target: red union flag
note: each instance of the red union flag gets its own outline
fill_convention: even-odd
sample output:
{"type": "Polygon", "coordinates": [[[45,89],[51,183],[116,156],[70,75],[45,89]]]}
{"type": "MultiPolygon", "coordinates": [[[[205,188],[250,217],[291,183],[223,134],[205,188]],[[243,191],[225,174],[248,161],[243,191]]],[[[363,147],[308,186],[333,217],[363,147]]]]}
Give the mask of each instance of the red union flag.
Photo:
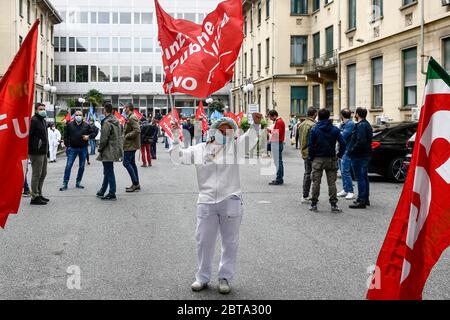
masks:
{"type": "Polygon", "coordinates": [[[202,131],[204,132],[208,131],[208,123],[207,116],[204,109],[203,101],[200,101],[200,102],[199,106],[197,110],[195,119],[198,120],[199,120],[200,117],[202,117],[202,131]]]}
{"type": "Polygon", "coordinates": [[[119,121],[121,125],[125,125],[126,121],[125,119],[119,112],[115,111],[114,114],[115,116],[119,121]]]}
{"type": "Polygon", "coordinates": [[[37,20],[29,32],[20,49],[0,83],[0,188],[1,192],[0,199],[0,227],[4,228],[9,214],[16,214],[19,209],[24,180],[24,175],[28,159],[28,143],[30,120],[33,102],[35,66],[39,19],[37,20]]]}
{"type": "Polygon", "coordinates": [[[159,28],[159,34],[158,38],[161,45],[164,69],[166,75],[164,87],[166,93],[180,92],[201,98],[204,98],[224,87],[232,79],[234,68],[243,40],[242,0],[227,0],[220,3],[215,11],[206,16],[202,25],[182,19],[174,19],[162,9],[157,0],[155,0],[155,5],[159,28]]]}
{"type": "Polygon", "coordinates": [[[422,292],[429,274],[445,249],[450,246],[450,188],[450,77],[445,71],[435,60],[431,59],[428,68],[427,82],[423,107],[416,137],[413,156],[407,179],[395,213],[377,261],[377,265],[367,297],[374,300],[417,300],[422,299],[422,292]]]}

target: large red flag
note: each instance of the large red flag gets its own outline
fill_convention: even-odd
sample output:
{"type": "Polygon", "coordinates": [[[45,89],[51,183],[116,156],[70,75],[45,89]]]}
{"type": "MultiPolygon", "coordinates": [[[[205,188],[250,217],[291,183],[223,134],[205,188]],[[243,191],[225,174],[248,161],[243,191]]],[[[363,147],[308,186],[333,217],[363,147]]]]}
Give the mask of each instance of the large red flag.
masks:
{"type": "Polygon", "coordinates": [[[198,108],[196,114],[195,119],[198,121],[201,116],[202,118],[202,129],[203,133],[208,131],[208,122],[206,113],[204,109],[203,101],[201,100],[198,108]]]}
{"type": "Polygon", "coordinates": [[[239,126],[240,126],[240,121],[238,119],[237,115],[233,114],[235,113],[229,112],[224,113],[224,116],[232,119],[233,119],[235,123],[239,126]]]}
{"type": "Polygon", "coordinates": [[[138,119],[139,120],[140,120],[144,117],[143,116],[137,109],[134,109],[134,113],[138,119]]]}
{"type": "Polygon", "coordinates": [[[227,0],[220,3],[217,8],[206,17],[201,25],[185,20],[173,18],[162,9],[157,0],[155,0],[155,5],[159,28],[159,34],[158,38],[162,49],[163,64],[166,75],[164,87],[166,93],[180,92],[201,98],[204,98],[222,88],[232,79],[234,68],[243,40],[242,0],[227,0]]]}
{"type": "Polygon", "coordinates": [[[160,125],[162,130],[164,130],[169,137],[173,140],[174,140],[174,138],[172,130],[172,124],[173,120],[172,116],[172,112],[169,112],[167,115],[160,120],[159,125],[160,125]]]}
{"type": "Polygon", "coordinates": [[[126,121],[126,120],[119,112],[115,111],[114,114],[115,116],[119,121],[121,125],[125,125],[126,121]]]}
{"type": "Polygon", "coordinates": [[[17,213],[19,209],[28,158],[28,141],[31,116],[34,96],[35,68],[39,20],[37,20],[30,30],[20,49],[0,83],[0,188],[1,192],[0,199],[0,227],[4,229],[8,215],[17,213]]]}
{"type": "Polygon", "coordinates": [[[429,274],[445,249],[450,246],[450,188],[450,77],[445,71],[435,60],[431,59],[428,68],[428,72],[424,103],[416,137],[412,161],[400,200],[379,255],[371,286],[367,294],[367,299],[402,300],[422,299],[422,292],[429,274]]]}

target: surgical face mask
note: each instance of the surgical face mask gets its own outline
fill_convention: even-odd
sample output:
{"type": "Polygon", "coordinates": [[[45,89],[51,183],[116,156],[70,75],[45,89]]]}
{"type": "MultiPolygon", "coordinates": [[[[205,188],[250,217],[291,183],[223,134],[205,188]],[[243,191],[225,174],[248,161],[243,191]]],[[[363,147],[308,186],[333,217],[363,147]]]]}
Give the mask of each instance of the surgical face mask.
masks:
{"type": "Polygon", "coordinates": [[[83,118],[82,116],[75,116],[75,121],[79,123],[82,122],[83,118]]]}
{"type": "Polygon", "coordinates": [[[41,117],[46,118],[47,116],[47,114],[45,110],[41,110],[43,111],[39,111],[38,113],[41,117]]]}
{"type": "Polygon", "coordinates": [[[214,135],[215,141],[216,143],[221,145],[225,145],[231,141],[231,138],[223,135],[218,129],[214,135]]]}

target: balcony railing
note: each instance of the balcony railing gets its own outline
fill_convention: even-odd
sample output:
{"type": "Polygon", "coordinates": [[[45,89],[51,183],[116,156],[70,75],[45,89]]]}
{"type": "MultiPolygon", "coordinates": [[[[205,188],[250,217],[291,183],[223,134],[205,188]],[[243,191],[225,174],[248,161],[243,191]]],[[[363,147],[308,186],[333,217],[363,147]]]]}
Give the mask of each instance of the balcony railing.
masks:
{"type": "Polygon", "coordinates": [[[306,64],[305,65],[305,71],[304,69],[305,74],[318,73],[316,72],[325,71],[336,67],[338,63],[338,54],[337,50],[334,50],[319,57],[308,60],[306,64]]]}

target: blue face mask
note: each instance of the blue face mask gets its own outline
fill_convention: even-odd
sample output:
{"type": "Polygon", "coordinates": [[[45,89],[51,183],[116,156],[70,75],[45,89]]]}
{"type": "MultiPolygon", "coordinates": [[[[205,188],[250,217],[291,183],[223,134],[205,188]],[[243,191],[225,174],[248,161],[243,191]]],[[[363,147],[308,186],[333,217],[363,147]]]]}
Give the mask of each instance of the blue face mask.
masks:
{"type": "Polygon", "coordinates": [[[218,144],[222,145],[226,145],[228,142],[228,141],[227,137],[223,135],[220,131],[217,131],[214,136],[215,140],[214,141],[218,144]]]}
{"type": "Polygon", "coordinates": [[[75,121],[79,123],[81,123],[83,119],[83,117],[81,116],[75,116],[75,121]]]}
{"type": "Polygon", "coordinates": [[[39,111],[38,113],[41,117],[46,118],[47,116],[47,114],[45,110],[41,110],[43,111],[39,111]]]}

